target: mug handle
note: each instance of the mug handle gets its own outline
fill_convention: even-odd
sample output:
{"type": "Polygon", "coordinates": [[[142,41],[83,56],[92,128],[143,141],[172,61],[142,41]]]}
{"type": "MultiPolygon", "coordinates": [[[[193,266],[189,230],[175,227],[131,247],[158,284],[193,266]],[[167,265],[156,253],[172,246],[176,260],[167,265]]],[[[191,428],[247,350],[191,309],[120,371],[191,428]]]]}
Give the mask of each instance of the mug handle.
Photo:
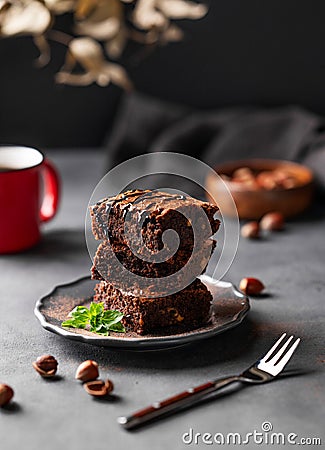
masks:
{"type": "Polygon", "coordinates": [[[60,182],[58,173],[55,167],[49,160],[45,159],[42,165],[44,182],[44,196],[42,204],[40,210],[40,222],[46,222],[52,219],[55,215],[57,211],[60,195],[60,182]]]}

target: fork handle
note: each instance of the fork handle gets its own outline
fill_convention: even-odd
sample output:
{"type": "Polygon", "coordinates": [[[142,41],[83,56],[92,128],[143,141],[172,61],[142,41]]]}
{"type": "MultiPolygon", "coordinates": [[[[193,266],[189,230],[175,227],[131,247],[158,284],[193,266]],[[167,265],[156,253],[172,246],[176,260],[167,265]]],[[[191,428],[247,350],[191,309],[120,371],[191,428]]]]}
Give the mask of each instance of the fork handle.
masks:
{"type": "Polygon", "coordinates": [[[207,395],[220,389],[236,381],[240,381],[240,377],[236,376],[221,378],[189,389],[159,402],[156,402],[126,417],[123,416],[118,418],[118,423],[122,425],[124,428],[129,429],[140,426],[152,420],[160,417],[169,415],[179,410],[193,405],[204,399],[207,395]]]}

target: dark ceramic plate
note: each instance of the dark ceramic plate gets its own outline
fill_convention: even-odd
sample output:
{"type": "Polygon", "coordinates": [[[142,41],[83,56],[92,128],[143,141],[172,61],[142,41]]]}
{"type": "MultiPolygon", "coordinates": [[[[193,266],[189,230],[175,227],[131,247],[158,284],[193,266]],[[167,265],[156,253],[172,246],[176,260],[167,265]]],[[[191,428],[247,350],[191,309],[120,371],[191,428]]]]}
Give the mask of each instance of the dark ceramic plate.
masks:
{"type": "Polygon", "coordinates": [[[95,345],[111,347],[128,350],[151,350],[169,348],[192,343],[207,338],[214,336],[239,324],[249,311],[249,300],[230,283],[218,281],[204,275],[199,278],[204,282],[213,295],[210,321],[206,326],[190,331],[184,331],[169,329],[160,334],[154,334],[142,336],[135,333],[112,333],[106,337],[100,336],[82,329],[67,329],[61,327],[62,321],[66,320],[69,312],[78,305],[88,305],[92,300],[93,291],[96,282],[89,277],[85,277],[64,285],[57,286],[52,292],[38,301],[35,307],[35,314],[44,328],[66,338],[95,345]]]}

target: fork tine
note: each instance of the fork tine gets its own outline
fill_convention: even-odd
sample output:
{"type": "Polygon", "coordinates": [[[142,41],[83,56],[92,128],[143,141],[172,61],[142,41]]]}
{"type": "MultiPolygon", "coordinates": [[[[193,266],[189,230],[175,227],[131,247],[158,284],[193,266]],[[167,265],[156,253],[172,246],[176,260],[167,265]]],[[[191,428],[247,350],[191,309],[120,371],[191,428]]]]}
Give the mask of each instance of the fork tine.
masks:
{"type": "Polygon", "coordinates": [[[261,360],[261,361],[265,361],[272,355],[275,350],[279,345],[285,337],[286,335],[286,333],[283,333],[282,335],[273,346],[261,360]]]}
{"type": "Polygon", "coordinates": [[[276,365],[277,369],[279,369],[281,372],[285,366],[291,358],[294,352],[298,346],[300,342],[301,339],[299,337],[294,343],[287,353],[284,356],[276,365]]]}
{"type": "Polygon", "coordinates": [[[284,354],[290,343],[294,337],[295,336],[290,336],[286,342],[279,350],[268,362],[275,365],[275,364],[279,362],[283,354],[284,354]]]}

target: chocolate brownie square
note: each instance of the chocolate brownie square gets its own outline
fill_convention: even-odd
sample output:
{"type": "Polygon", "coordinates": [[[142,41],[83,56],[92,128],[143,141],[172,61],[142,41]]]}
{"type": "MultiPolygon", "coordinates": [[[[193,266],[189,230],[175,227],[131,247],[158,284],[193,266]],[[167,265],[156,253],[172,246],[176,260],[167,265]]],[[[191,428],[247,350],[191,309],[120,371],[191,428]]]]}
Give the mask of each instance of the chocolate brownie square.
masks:
{"type": "Polygon", "coordinates": [[[111,246],[105,242],[101,243],[96,252],[91,270],[93,279],[104,280],[109,281],[111,277],[115,278],[115,274],[121,270],[120,263],[130,272],[141,277],[154,278],[160,278],[169,276],[178,272],[188,264],[186,270],[187,276],[192,279],[204,272],[214,249],[216,244],[212,239],[208,239],[202,246],[200,250],[193,255],[189,249],[182,249],[166,261],[155,263],[149,262],[134,255],[128,247],[117,245],[111,246]]]}
{"type": "Polygon", "coordinates": [[[188,287],[174,294],[163,297],[151,298],[146,298],[138,297],[130,293],[123,292],[115,288],[112,284],[102,281],[95,286],[94,302],[103,302],[106,310],[111,309],[118,310],[124,314],[122,322],[128,331],[133,331],[141,335],[158,332],[171,327],[177,330],[182,331],[198,328],[208,322],[212,298],[210,291],[207,288],[199,279],[195,279],[188,287]]]}
{"type": "Polygon", "coordinates": [[[166,245],[163,241],[163,234],[168,230],[174,230],[179,238],[178,249],[193,248],[195,239],[199,245],[215,234],[219,226],[219,221],[214,217],[218,210],[217,206],[188,196],[149,190],[130,190],[116,196],[103,199],[89,208],[92,220],[92,230],[96,240],[109,240],[112,245],[125,245],[132,248],[140,254],[147,249],[154,251],[161,251],[166,245]]]}

